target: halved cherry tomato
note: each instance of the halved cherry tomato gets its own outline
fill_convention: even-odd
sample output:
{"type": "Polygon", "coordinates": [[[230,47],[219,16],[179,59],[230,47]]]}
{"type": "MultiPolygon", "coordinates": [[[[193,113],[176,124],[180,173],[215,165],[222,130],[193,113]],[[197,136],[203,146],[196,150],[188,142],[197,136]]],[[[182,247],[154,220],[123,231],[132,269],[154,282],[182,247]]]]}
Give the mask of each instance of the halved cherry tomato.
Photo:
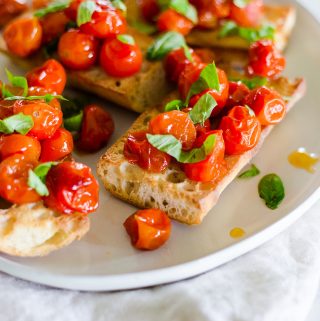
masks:
{"type": "Polygon", "coordinates": [[[242,82],[238,81],[239,82],[229,82],[229,90],[228,99],[226,103],[226,105],[228,108],[233,107],[237,105],[242,105],[242,103],[244,99],[250,92],[249,88],[244,84],[242,82]]]}
{"type": "Polygon", "coordinates": [[[28,1],[26,0],[3,0],[1,1],[0,2],[0,27],[4,26],[6,24],[10,21],[15,17],[19,15],[28,9],[28,1]]]}
{"type": "Polygon", "coordinates": [[[280,74],[284,70],[286,62],[285,58],[276,48],[272,41],[264,39],[253,43],[250,47],[249,52],[249,56],[248,73],[251,75],[255,75],[270,78],[274,78],[280,74]]]}
{"type": "Polygon", "coordinates": [[[171,9],[167,9],[160,14],[157,21],[157,27],[160,32],[173,31],[175,31],[181,33],[182,35],[186,35],[190,32],[194,25],[193,22],[184,16],[176,12],[175,10],[171,9]]]}
{"type": "Polygon", "coordinates": [[[109,10],[99,11],[95,11],[92,16],[91,21],[81,25],[80,30],[85,33],[93,36],[99,38],[103,38],[112,37],[116,35],[125,33],[127,28],[126,21],[121,12],[117,11],[112,8],[107,9],[109,10]]]}
{"type": "Polygon", "coordinates": [[[63,162],[51,168],[46,177],[46,184],[50,195],[44,198],[45,205],[59,212],[67,214],[71,214],[75,212],[86,214],[90,213],[96,210],[98,206],[99,192],[99,186],[89,167],[83,164],[72,162],[63,162]]]}
{"type": "Polygon", "coordinates": [[[233,3],[231,5],[230,18],[235,21],[238,25],[245,27],[258,27],[261,23],[263,16],[263,0],[251,0],[246,6],[242,8],[233,3]]]}
{"type": "Polygon", "coordinates": [[[53,92],[58,94],[62,94],[66,84],[66,73],[64,68],[59,62],[54,59],[50,59],[40,66],[35,68],[29,72],[28,72],[26,76],[29,87],[34,86],[46,88],[49,92],[53,92]]]}
{"type": "Polygon", "coordinates": [[[59,160],[68,155],[72,152],[73,148],[73,138],[70,132],[63,128],[58,128],[52,137],[41,141],[41,152],[40,161],[42,162],[55,161],[59,160]]]}
{"type": "Polygon", "coordinates": [[[137,0],[138,6],[139,7],[143,18],[148,21],[151,22],[153,22],[155,18],[160,12],[160,8],[158,4],[157,0],[137,0]]]}
{"type": "Polygon", "coordinates": [[[285,103],[281,96],[276,92],[266,87],[261,87],[254,90],[247,96],[245,100],[245,104],[249,106],[255,113],[257,117],[261,124],[265,126],[269,125],[273,125],[279,123],[284,117],[286,113],[286,108],[285,103]]]}
{"type": "Polygon", "coordinates": [[[24,155],[20,154],[16,154],[7,158],[1,162],[0,167],[0,196],[6,200],[13,203],[17,204],[21,204],[40,201],[41,197],[35,190],[28,186],[28,173],[29,169],[33,169],[37,164],[35,160],[29,160],[25,159],[24,155]]]}
{"type": "Polygon", "coordinates": [[[49,138],[53,136],[57,129],[61,126],[62,122],[62,112],[59,110],[45,103],[41,102],[35,102],[24,105],[14,106],[14,115],[21,112],[26,115],[30,115],[33,119],[34,125],[32,129],[28,133],[28,135],[32,136],[40,140],[49,138]]]}
{"type": "Polygon", "coordinates": [[[164,171],[169,165],[171,160],[171,156],[153,147],[148,141],[146,137],[147,131],[140,131],[129,134],[124,146],[124,155],[129,162],[137,165],[146,170],[151,172],[158,173],[164,171]]]}
{"type": "Polygon", "coordinates": [[[213,134],[216,135],[216,140],[211,154],[207,156],[207,158],[202,161],[195,163],[188,164],[184,164],[183,169],[187,177],[191,180],[202,182],[208,182],[217,179],[226,173],[226,168],[224,158],[225,145],[223,139],[221,130],[212,130],[198,137],[194,145],[194,147],[198,148],[202,146],[207,137],[213,134]]]}
{"type": "Polygon", "coordinates": [[[3,35],[5,41],[9,51],[13,54],[22,57],[26,57],[33,53],[39,49],[41,45],[42,35],[42,28],[38,19],[34,17],[35,18],[20,18],[13,21],[8,24],[5,29],[3,35]]]}
{"type": "Polygon", "coordinates": [[[259,141],[260,136],[261,132],[261,126],[258,119],[253,115],[251,115],[249,109],[243,106],[234,106],[230,111],[227,116],[224,116],[221,121],[219,129],[223,130],[223,136],[226,150],[226,154],[233,155],[240,154],[249,150],[255,147],[259,141]]]}
{"type": "Polygon", "coordinates": [[[41,150],[41,146],[38,140],[35,139],[35,138],[19,134],[13,134],[9,135],[5,135],[0,137],[0,159],[3,160],[15,154],[20,154],[24,155],[25,159],[33,160],[37,161],[39,159],[41,150]]]}
{"type": "Polygon", "coordinates": [[[114,131],[114,122],[111,116],[107,111],[100,107],[96,105],[92,104],[85,107],[83,113],[83,117],[81,129],[80,138],[78,144],[79,149],[89,152],[95,152],[107,145],[108,142],[114,131]]]}
{"type": "Polygon", "coordinates": [[[149,125],[149,129],[150,133],[155,134],[161,134],[163,135],[170,134],[176,137],[181,143],[184,150],[188,150],[191,149],[195,141],[197,135],[195,126],[190,118],[188,114],[181,111],[174,110],[169,112],[162,113],[156,116],[150,120],[149,125]]]}
{"type": "Polygon", "coordinates": [[[93,36],[82,33],[80,30],[71,29],[64,33],[60,38],[58,46],[58,54],[61,61],[65,66],[71,69],[78,70],[84,70],[89,68],[95,64],[98,54],[98,42],[93,36]]]}
{"type": "Polygon", "coordinates": [[[119,40],[115,38],[113,39],[107,39],[103,44],[100,53],[100,64],[105,71],[105,72],[114,77],[128,77],[136,73],[141,69],[142,63],[142,54],[140,49],[137,44],[132,44],[134,45],[124,43],[119,40]]]}
{"type": "Polygon", "coordinates": [[[179,78],[179,76],[187,65],[192,64],[197,64],[201,62],[201,60],[197,54],[192,50],[194,49],[190,49],[190,52],[192,59],[191,61],[186,57],[184,48],[180,48],[170,52],[166,57],[164,63],[164,65],[167,77],[170,81],[177,82],[179,78]]]}
{"type": "Polygon", "coordinates": [[[166,213],[158,209],[146,209],[144,210],[139,210],[127,218],[124,224],[125,229],[130,237],[132,245],[136,248],[142,250],[153,250],[158,248],[161,246],[169,239],[171,231],[171,222],[166,213]]]}
{"type": "MultiPolygon", "coordinates": [[[[206,132],[210,131],[211,127],[211,124],[210,119],[208,119],[203,123],[205,124],[197,123],[199,124],[195,124],[196,131],[197,133],[197,137],[201,136],[201,135],[206,133],[206,132]]],[[[189,113],[192,109],[192,107],[188,107],[181,110],[184,112],[189,113]]]]}

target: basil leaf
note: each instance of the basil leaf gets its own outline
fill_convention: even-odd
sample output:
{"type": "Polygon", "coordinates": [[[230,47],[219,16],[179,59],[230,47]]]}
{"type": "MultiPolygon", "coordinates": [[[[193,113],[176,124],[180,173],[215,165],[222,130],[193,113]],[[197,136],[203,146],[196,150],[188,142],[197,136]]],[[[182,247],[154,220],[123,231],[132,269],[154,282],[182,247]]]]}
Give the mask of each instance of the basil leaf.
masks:
{"type": "Polygon", "coordinates": [[[244,84],[250,89],[255,89],[255,88],[264,86],[267,82],[267,78],[263,77],[255,77],[251,78],[231,78],[230,81],[234,81],[237,82],[239,81],[244,84]]]}
{"type": "Polygon", "coordinates": [[[280,177],[278,175],[274,174],[269,174],[265,176],[260,180],[258,187],[259,196],[264,200],[267,207],[273,210],[277,208],[284,198],[285,196],[285,192],[283,184],[280,177]]]}
{"type": "Polygon", "coordinates": [[[57,99],[67,101],[67,99],[61,95],[45,94],[46,95],[38,96],[13,96],[5,98],[5,100],[11,101],[14,100],[43,100],[47,103],[51,102],[53,99],[57,99]]]}
{"type": "Polygon", "coordinates": [[[127,8],[124,2],[120,0],[111,0],[111,5],[115,8],[120,10],[121,11],[126,15],[127,12],[127,8]]]}
{"type": "Polygon", "coordinates": [[[59,163],[57,162],[45,162],[40,164],[34,169],[34,173],[41,179],[41,181],[45,182],[45,181],[47,174],[51,168],[52,167],[57,165],[59,163]]]}
{"type": "Polygon", "coordinates": [[[0,120],[0,132],[6,134],[12,134],[13,132],[17,132],[23,135],[25,135],[32,129],[34,125],[33,118],[29,115],[25,115],[22,113],[18,113],[18,114],[5,118],[2,120],[0,120]]]}
{"type": "Polygon", "coordinates": [[[175,49],[181,48],[185,45],[186,45],[184,37],[179,33],[174,31],[170,31],[160,35],[150,47],[148,48],[147,53],[147,59],[152,60],[160,60],[170,52],[175,49]]]}
{"type": "Polygon", "coordinates": [[[124,34],[120,34],[122,35],[117,35],[117,37],[116,38],[121,42],[125,44],[132,45],[136,44],[135,43],[135,42],[134,38],[130,35],[124,34]]]}
{"type": "Polygon", "coordinates": [[[209,94],[207,93],[203,95],[202,95],[195,105],[189,113],[189,116],[195,125],[196,124],[200,123],[202,124],[210,117],[213,110],[217,105],[217,103],[213,97],[209,94]]]}
{"type": "Polygon", "coordinates": [[[189,47],[186,45],[185,44],[182,48],[184,49],[184,53],[186,57],[191,63],[193,62],[193,58],[189,47]]]}
{"type": "Polygon", "coordinates": [[[32,188],[41,196],[48,196],[49,194],[49,192],[46,186],[42,181],[35,173],[33,170],[29,169],[28,174],[28,186],[32,188]]]}
{"type": "Polygon", "coordinates": [[[233,0],[233,4],[238,7],[240,8],[244,8],[253,0],[233,0]]]}
{"type": "Polygon", "coordinates": [[[77,17],[77,25],[80,26],[83,24],[84,24],[91,21],[92,15],[97,8],[96,2],[92,0],[88,0],[81,2],[81,3],[78,8],[77,17]]]}
{"type": "Polygon", "coordinates": [[[1,92],[2,94],[2,98],[3,96],[6,100],[8,97],[13,97],[14,95],[6,88],[5,84],[2,84],[1,92]]]}
{"type": "Polygon", "coordinates": [[[68,130],[72,132],[75,131],[80,131],[82,123],[83,116],[83,112],[82,109],[79,113],[64,119],[64,127],[68,130]]]}
{"type": "Polygon", "coordinates": [[[21,76],[15,76],[7,69],[5,69],[6,74],[9,81],[12,86],[22,88],[23,90],[22,96],[26,96],[28,92],[28,85],[27,80],[25,77],[21,76]]]}
{"type": "Polygon", "coordinates": [[[152,25],[141,21],[135,20],[131,22],[131,26],[136,29],[142,33],[148,34],[149,35],[154,33],[158,30],[157,29],[154,25],[152,25]]]}
{"type": "Polygon", "coordinates": [[[241,173],[238,177],[239,178],[249,178],[254,177],[260,174],[260,171],[253,163],[250,168],[250,169],[247,170],[241,173]]]}
{"type": "Polygon", "coordinates": [[[52,13],[66,9],[69,5],[71,1],[72,0],[57,0],[52,2],[45,7],[38,10],[33,15],[39,18],[40,18],[50,13],[52,13]]]}
{"type": "Polygon", "coordinates": [[[218,91],[220,90],[220,85],[217,71],[216,67],[214,63],[211,63],[206,66],[201,72],[199,78],[191,86],[186,99],[186,105],[188,104],[191,97],[202,92],[207,89],[214,89],[218,91]]]}
{"type": "Polygon", "coordinates": [[[188,0],[159,0],[158,2],[162,10],[165,10],[170,8],[174,10],[178,13],[184,16],[194,23],[196,25],[198,21],[198,17],[197,12],[194,6],[190,4],[188,0]]]}
{"type": "Polygon", "coordinates": [[[178,162],[183,163],[196,163],[201,161],[205,159],[212,151],[215,144],[216,135],[212,134],[213,135],[208,136],[203,144],[200,148],[195,148],[189,151],[183,151],[181,142],[172,135],[155,135],[147,134],[147,138],[150,144],[157,149],[166,153],[175,158],[178,162]]]}
{"type": "Polygon", "coordinates": [[[184,107],[184,103],[180,100],[173,100],[169,102],[165,105],[164,110],[164,111],[168,112],[169,111],[175,110],[179,110],[184,107]]]}

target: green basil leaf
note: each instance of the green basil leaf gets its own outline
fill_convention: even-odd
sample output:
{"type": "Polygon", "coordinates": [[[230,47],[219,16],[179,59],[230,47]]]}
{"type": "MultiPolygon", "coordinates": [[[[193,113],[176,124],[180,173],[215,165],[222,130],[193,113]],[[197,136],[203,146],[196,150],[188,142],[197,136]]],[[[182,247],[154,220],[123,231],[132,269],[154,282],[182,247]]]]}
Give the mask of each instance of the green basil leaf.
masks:
{"type": "Polygon", "coordinates": [[[35,173],[33,170],[29,169],[28,174],[28,186],[32,188],[41,196],[48,196],[49,194],[49,192],[46,185],[42,181],[35,173]]]}
{"type": "Polygon", "coordinates": [[[52,2],[45,7],[38,10],[33,15],[39,18],[40,18],[50,13],[52,13],[64,10],[65,9],[68,7],[71,1],[72,0],[57,0],[52,2]]]}
{"type": "Polygon", "coordinates": [[[258,187],[259,196],[264,200],[267,207],[273,210],[277,208],[284,198],[285,196],[285,191],[284,186],[281,179],[278,175],[274,174],[269,174],[265,176],[260,180],[258,187]]]}
{"type": "Polygon", "coordinates": [[[207,93],[203,95],[200,98],[189,113],[189,116],[195,125],[196,124],[200,123],[202,124],[210,117],[213,110],[217,105],[217,104],[216,100],[209,94],[207,93]]]}
{"type": "Polygon", "coordinates": [[[172,9],[179,13],[187,18],[195,24],[197,24],[198,20],[197,10],[196,10],[194,6],[190,4],[188,0],[159,0],[158,3],[160,6],[162,10],[172,9]]]}
{"type": "Polygon", "coordinates": [[[267,78],[263,77],[254,77],[252,78],[231,78],[230,81],[238,82],[238,81],[244,84],[250,89],[254,89],[258,87],[262,87],[262,86],[266,85],[267,81],[267,78]]]}
{"type": "Polygon", "coordinates": [[[28,83],[26,78],[22,76],[15,76],[7,69],[5,69],[6,74],[9,81],[12,86],[22,88],[23,90],[22,96],[26,96],[28,92],[28,83]]]}
{"type": "Polygon", "coordinates": [[[134,38],[130,35],[124,34],[120,34],[122,35],[117,35],[117,39],[121,42],[125,44],[132,45],[136,44],[135,43],[135,42],[134,38]]]}
{"type": "Polygon", "coordinates": [[[186,45],[184,37],[179,33],[177,32],[170,31],[160,35],[148,49],[147,52],[147,59],[152,60],[160,60],[170,52],[175,49],[182,48],[185,44],[186,45]]]}
{"type": "Polygon", "coordinates": [[[164,152],[170,155],[175,158],[178,162],[183,163],[196,163],[201,161],[205,159],[212,151],[215,144],[216,137],[217,136],[213,134],[208,136],[203,144],[200,148],[195,148],[189,151],[183,151],[181,142],[172,135],[155,135],[147,134],[147,138],[150,144],[159,150],[164,152]]]}
{"type": "Polygon", "coordinates": [[[6,88],[5,84],[2,84],[1,93],[2,91],[2,98],[3,96],[6,100],[8,97],[13,97],[14,95],[6,88]]]}
{"type": "Polygon", "coordinates": [[[254,177],[260,174],[260,171],[253,163],[250,168],[247,170],[241,173],[238,177],[239,178],[249,178],[254,177]]]}
{"type": "Polygon", "coordinates": [[[173,100],[169,102],[165,105],[164,110],[166,112],[174,110],[179,110],[184,107],[184,103],[180,100],[173,100]]]}
{"type": "Polygon", "coordinates": [[[52,167],[57,165],[59,163],[57,162],[44,162],[46,163],[42,163],[39,165],[34,169],[34,172],[44,183],[47,175],[47,174],[52,167]]]}
{"type": "Polygon", "coordinates": [[[40,96],[15,96],[7,97],[4,99],[9,101],[16,100],[43,100],[47,103],[51,102],[53,99],[57,99],[67,101],[67,99],[61,95],[47,94],[40,96]]]}
{"type": "Polygon", "coordinates": [[[189,47],[186,45],[185,44],[182,48],[184,49],[184,53],[187,59],[191,62],[193,62],[193,58],[189,47]]]}
{"type": "Polygon", "coordinates": [[[126,16],[127,10],[127,8],[124,2],[120,0],[111,0],[111,3],[114,8],[118,9],[124,13],[126,16]]]}
{"type": "Polygon", "coordinates": [[[83,24],[84,24],[91,21],[92,15],[97,9],[97,5],[95,1],[91,0],[82,1],[78,8],[77,17],[77,25],[80,26],[83,24]]]}
{"type": "Polygon", "coordinates": [[[238,7],[240,8],[244,8],[253,0],[233,0],[233,4],[238,7]]]}
{"type": "Polygon", "coordinates": [[[19,113],[17,114],[0,120],[0,132],[6,134],[12,134],[13,132],[17,132],[23,135],[25,135],[33,128],[34,124],[32,117],[29,115],[24,115],[23,113],[19,113]]]}
{"type": "Polygon", "coordinates": [[[142,33],[149,35],[155,33],[157,30],[156,26],[144,22],[137,20],[135,20],[130,23],[132,27],[136,29],[142,33]]]}
{"type": "Polygon", "coordinates": [[[207,89],[214,89],[218,91],[220,90],[220,85],[217,71],[216,67],[214,63],[211,63],[206,66],[201,72],[199,77],[191,86],[186,99],[186,105],[188,104],[190,99],[192,96],[200,93],[207,89]]]}
{"type": "Polygon", "coordinates": [[[82,110],[77,114],[73,115],[67,118],[64,118],[64,127],[68,130],[72,132],[75,131],[80,131],[82,123],[83,116],[83,112],[82,110]]]}

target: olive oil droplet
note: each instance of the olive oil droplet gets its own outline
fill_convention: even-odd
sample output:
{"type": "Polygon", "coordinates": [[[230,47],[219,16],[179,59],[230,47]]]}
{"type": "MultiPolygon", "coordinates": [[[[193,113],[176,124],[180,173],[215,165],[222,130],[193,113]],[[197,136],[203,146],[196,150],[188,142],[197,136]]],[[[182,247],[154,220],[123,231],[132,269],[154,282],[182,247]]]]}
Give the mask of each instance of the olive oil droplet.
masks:
{"type": "Polygon", "coordinates": [[[308,153],[302,148],[296,151],[292,152],[288,157],[288,160],[291,165],[297,168],[306,170],[310,173],[314,173],[315,172],[314,165],[320,160],[313,154],[308,153]]]}
{"type": "Polygon", "coordinates": [[[240,238],[244,236],[245,235],[245,231],[242,228],[236,227],[232,229],[229,233],[229,235],[233,238],[240,238]]]}

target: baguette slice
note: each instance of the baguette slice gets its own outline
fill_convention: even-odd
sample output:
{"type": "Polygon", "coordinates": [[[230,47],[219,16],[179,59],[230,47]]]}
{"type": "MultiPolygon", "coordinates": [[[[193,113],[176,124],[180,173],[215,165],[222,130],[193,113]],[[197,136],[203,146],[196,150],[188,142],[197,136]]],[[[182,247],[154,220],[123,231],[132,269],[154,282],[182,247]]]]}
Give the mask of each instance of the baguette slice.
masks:
{"type": "Polygon", "coordinates": [[[90,222],[88,216],[77,213],[70,215],[66,215],[60,214],[44,206],[42,202],[39,202],[9,207],[11,208],[0,211],[0,252],[11,255],[25,257],[44,256],[55,250],[59,249],[68,245],[74,241],[83,237],[88,231],[90,227],[90,222]]]}
{"type": "MultiPolygon", "coordinates": [[[[209,183],[194,182],[188,179],[178,165],[173,162],[165,172],[158,174],[150,173],[133,164],[130,164],[123,155],[123,150],[124,144],[129,133],[147,129],[148,121],[153,117],[159,113],[159,109],[150,109],[142,114],[136,121],[125,135],[116,142],[101,158],[98,164],[98,174],[107,190],[112,194],[117,197],[140,208],[146,208],[155,207],[164,210],[171,218],[186,224],[199,224],[217,202],[221,193],[232,181],[243,167],[249,163],[261,147],[264,140],[273,128],[273,126],[264,127],[258,145],[253,149],[240,155],[226,157],[227,166],[228,170],[226,175],[220,177],[216,180],[209,183]]],[[[303,96],[305,89],[305,83],[301,78],[291,83],[285,78],[281,78],[271,84],[271,86],[287,99],[287,110],[289,111],[295,103],[298,100],[303,96]]]]}

